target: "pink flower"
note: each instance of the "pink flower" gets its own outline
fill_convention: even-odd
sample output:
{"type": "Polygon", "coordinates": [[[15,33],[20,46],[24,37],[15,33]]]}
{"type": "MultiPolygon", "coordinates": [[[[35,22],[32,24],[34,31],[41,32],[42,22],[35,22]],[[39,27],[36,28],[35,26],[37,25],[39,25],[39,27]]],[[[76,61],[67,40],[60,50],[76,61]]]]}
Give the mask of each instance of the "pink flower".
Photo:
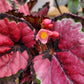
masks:
{"type": "Polygon", "coordinates": [[[39,40],[42,42],[40,43],[46,44],[48,40],[48,38],[51,34],[52,36],[52,32],[48,30],[44,29],[40,29],[40,30],[36,36],[36,40],[40,39],[39,40]]]}
{"type": "Polygon", "coordinates": [[[52,31],[44,29],[40,29],[40,30],[36,36],[36,40],[40,40],[42,42],[40,43],[46,44],[48,41],[49,36],[50,37],[55,38],[55,39],[59,37],[59,33],[55,31],[52,31]]]}
{"type": "Polygon", "coordinates": [[[53,39],[54,42],[56,39],[59,39],[59,35],[60,36],[58,32],[56,31],[52,31],[52,35],[50,37],[54,38],[53,39]]]}
{"type": "Polygon", "coordinates": [[[47,29],[51,29],[53,27],[53,23],[52,25],[51,22],[53,20],[49,19],[44,19],[42,22],[42,24],[43,28],[47,29]]]}

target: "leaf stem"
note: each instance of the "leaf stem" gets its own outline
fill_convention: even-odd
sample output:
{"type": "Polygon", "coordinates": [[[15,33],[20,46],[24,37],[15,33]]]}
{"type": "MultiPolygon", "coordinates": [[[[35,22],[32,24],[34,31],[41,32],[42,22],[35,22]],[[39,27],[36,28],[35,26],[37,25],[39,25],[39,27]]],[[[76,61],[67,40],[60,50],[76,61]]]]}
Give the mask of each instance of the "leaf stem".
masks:
{"type": "Polygon", "coordinates": [[[57,0],[55,0],[56,5],[60,14],[62,14],[62,13],[59,7],[57,0]]]}
{"type": "Polygon", "coordinates": [[[33,80],[33,84],[37,84],[36,80],[35,71],[33,66],[33,62],[31,65],[32,76],[33,80]]]}
{"type": "Polygon", "coordinates": [[[28,48],[27,47],[27,52],[29,55],[29,63],[31,63],[30,68],[30,69],[32,73],[33,84],[37,84],[36,79],[35,71],[33,66],[33,62],[31,60],[31,55],[28,48]]]}

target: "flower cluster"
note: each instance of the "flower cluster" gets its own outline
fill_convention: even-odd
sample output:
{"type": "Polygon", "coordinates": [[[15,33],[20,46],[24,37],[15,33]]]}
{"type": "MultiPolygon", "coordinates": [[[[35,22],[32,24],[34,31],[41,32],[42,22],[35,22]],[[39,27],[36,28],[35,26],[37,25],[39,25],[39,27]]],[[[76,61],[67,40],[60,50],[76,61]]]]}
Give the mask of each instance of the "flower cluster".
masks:
{"type": "Polygon", "coordinates": [[[54,42],[56,39],[59,39],[59,33],[55,31],[50,31],[49,28],[53,27],[53,24],[51,24],[51,20],[49,19],[44,19],[42,23],[44,24],[44,29],[40,29],[36,36],[36,40],[40,40],[42,42],[40,43],[46,44],[47,43],[49,38],[53,38],[54,42]]]}

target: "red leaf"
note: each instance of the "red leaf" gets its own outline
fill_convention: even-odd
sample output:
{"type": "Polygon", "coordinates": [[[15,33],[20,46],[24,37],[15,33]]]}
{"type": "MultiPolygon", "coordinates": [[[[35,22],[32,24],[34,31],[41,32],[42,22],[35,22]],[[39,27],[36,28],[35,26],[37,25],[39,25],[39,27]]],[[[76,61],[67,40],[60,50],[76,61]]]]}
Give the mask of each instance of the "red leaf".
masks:
{"type": "Polygon", "coordinates": [[[38,79],[40,79],[42,84],[52,84],[50,83],[55,84],[66,84],[64,83],[68,84],[71,84],[71,81],[68,79],[60,65],[58,61],[54,56],[51,63],[48,59],[42,59],[42,56],[44,55],[40,55],[38,56],[34,59],[34,68],[38,79]]]}
{"type": "Polygon", "coordinates": [[[33,12],[32,15],[35,16],[46,16],[48,12],[49,8],[49,3],[47,3],[43,6],[44,7],[38,10],[40,11],[36,12],[33,12]]]}
{"type": "MultiPolygon", "coordinates": [[[[12,6],[8,4],[7,0],[0,0],[0,12],[8,12],[6,11],[12,10],[12,6]]],[[[14,0],[16,3],[18,7],[18,11],[21,13],[24,13],[25,17],[26,15],[30,15],[28,5],[26,2],[23,6],[22,4],[22,6],[18,4],[19,3],[15,0],[14,0]]]]}
{"type": "Polygon", "coordinates": [[[40,28],[41,30],[41,24],[43,19],[45,19],[45,17],[41,16],[42,17],[38,16],[39,17],[35,16],[29,15],[31,16],[28,16],[24,17],[25,20],[32,24],[33,27],[38,31],[40,28]]]}
{"type": "Polygon", "coordinates": [[[6,77],[10,76],[14,74],[16,74],[17,71],[21,69],[25,69],[26,65],[27,65],[28,55],[26,51],[25,51],[21,54],[18,50],[16,53],[12,52],[9,54],[3,55],[5,56],[0,57],[0,77],[2,77],[6,76],[6,77]]]}
{"type": "Polygon", "coordinates": [[[22,41],[24,44],[26,46],[30,48],[31,47],[35,44],[34,37],[34,35],[35,31],[32,31],[27,25],[23,23],[19,23],[18,26],[18,28],[19,26],[22,31],[22,41]]]}
{"type": "Polygon", "coordinates": [[[28,3],[29,9],[30,11],[37,2],[37,0],[32,0],[34,1],[30,0],[28,3]]]}
{"type": "Polygon", "coordinates": [[[8,11],[9,10],[13,9],[11,7],[6,0],[0,0],[0,12],[4,12],[3,13],[8,11]]]}
{"type": "Polygon", "coordinates": [[[3,22],[1,19],[0,21],[0,33],[5,34],[3,35],[8,35],[9,34],[8,29],[6,24],[4,24],[4,19],[3,22]]]}
{"type": "MultiPolygon", "coordinates": [[[[50,61],[47,59],[42,59],[42,56],[44,55],[40,55],[34,58],[34,68],[38,79],[40,79],[41,83],[42,84],[52,84],[50,83],[55,84],[84,84],[84,39],[83,41],[84,35],[82,31],[81,32],[82,27],[81,23],[75,23],[73,20],[69,19],[63,19],[60,21],[54,22],[53,32],[54,31],[58,31],[56,32],[60,33],[60,37],[58,43],[56,43],[57,47],[56,45],[57,48],[55,48],[54,52],[57,54],[53,56],[53,53],[52,56],[52,61],[50,61]]],[[[47,54],[45,53],[44,53],[45,55],[47,54]]]]}
{"type": "Polygon", "coordinates": [[[18,3],[16,0],[14,0],[18,7],[18,11],[21,13],[24,13],[25,17],[26,15],[30,15],[29,10],[28,4],[26,3],[23,5],[22,6],[19,4],[18,3]]]}
{"type": "Polygon", "coordinates": [[[2,54],[10,50],[12,48],[8,47],[0,47],[0,54],[2,54]]]}
{"type": "Polygon", "coordinates": [[[0,55],[4,55],[2,56],[0,56],[0,77],[5,77],[5,76],[7,77],[17,73],[20,69],[25,69],[27,65],[28,61],[27,63],[29,57],[27,52],[25,46],[30,47],[31,47],[35,44],[34,37],[34,31],[33,31],[24,23],[20,23],[16,24],[14,21],[10,22],[9,22],[7,18],[3,20],[0,20],[0,29],[1,27],[0,32],[0,55]],[[6,31],[6,35],[5,33],[6,31]],[[28,41],[25,41],[26,40],[28,41]],[[13,51],[10,51],[11,50],[13,51]]]}
{"type": "Polygon", "coordinates": [[[14,10],[6,12],[11,15],[13,15],[20,18],[23,18],[31,24],[36,30],[37,31],[42,28],[41,27],[42,20],[46,18],[47,17],[40,16],[36,16],[28,15],[26,16],[22,13],[18,13],[17,11],[14,10]]]}
{"type": "Polygon", "coordinates": [[[10,40],[17,42],[21,39],[22,36],[22,40],[24,44],[27,45],[27,47],[32,47],[35,44],[35,41],[34,41],[34,33],[35,31],[32,31],[25,23],[18,23],[17,25],[13,20],[12,22],[9,22],[8,19],[0,20],[1,23],[0,23],[0,26],[1,26],[0,33],[2,34],[0,35],[3,40],[1,40],[1,41],[3,44],[0,43],[0,45],[5,45],[6,44],[6,46],[13,46],[13,43],[12,44],[10,40]],[[8,44],[6,43],[5,39],[8,40],[7,42],[8,42],[8,44]],[[7,35],[5,34],[6,31],[7,35]],[[27,42],[24,41],[27,40],[27,42]],[[4,41],[3,43],[2,41],[4,41]],[[11,45],[9,45],[10,43],[11,45]],[[3,33],[3,36],[2,36],[3,33]],[[31,43],[30,43],[31,40],[31,43]],[[5,35],[6,35],[6,36],[5,35]],[[25,38],[26,37],[26,38],[25,38]],[[10,40],[9,39],[10,39],[10,40]]]}
{"type": "Polygon", "coordinates": [[[82,27],[81,23],[75,23],[73,20],[69,19],[62,19],[62,21],[58,21],[54,23],[54,29],[52,30],[58,31],[60,34],[60,38],[59,45],[58,45],[60,49],[65,50],[67,50],[77,45],[78,43],[79,45],[79,39],[80,41],[83,37],[84,36],[81,30],[82,28],[82,27]]]}
{"type": "Polygon", "coordinates": [[[3,46],[1,45],[6,46],[13,46],[13,41],[8,37],[1,34],[0,35],[0,46],[3,46]]]}
{"type": "Polygon", "coordinates": [[[84,82],[83,78],[84,80],[84,74],[83,76],[84,72],[84,62],[78,58],[76,58],[78,57],[71,52],[71,51],[68,52],[64,51],[66,52],[61,52],[57,53],[57,55],[62,63],[63,66],[66,72],[69,77],[73,82],[73,84],[76,84],[74,83],[79,84],[83,84],[84,82]]]}
{"type": "Polygon", "coordinates": [[[14,21],[10,22],[6,19],[5,20],[6,25],[7,23],[9,34],[10,34],[10,38],[11,38],[16,42],[18,42],[20,40],[21,36],[21,32],[19,28],[15,22],[14,21]]]}

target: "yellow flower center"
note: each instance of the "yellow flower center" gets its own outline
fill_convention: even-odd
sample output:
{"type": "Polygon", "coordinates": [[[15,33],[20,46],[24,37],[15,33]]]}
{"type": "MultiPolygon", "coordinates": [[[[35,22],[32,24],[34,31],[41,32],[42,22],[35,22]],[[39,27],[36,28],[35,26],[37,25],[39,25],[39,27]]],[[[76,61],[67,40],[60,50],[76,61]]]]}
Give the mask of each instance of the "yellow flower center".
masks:
{"type": "Polygon", "coordinates": [[[43,31],[41,33],[41,38],[44,39],[47,37],[47,33],[43,31]]]}

